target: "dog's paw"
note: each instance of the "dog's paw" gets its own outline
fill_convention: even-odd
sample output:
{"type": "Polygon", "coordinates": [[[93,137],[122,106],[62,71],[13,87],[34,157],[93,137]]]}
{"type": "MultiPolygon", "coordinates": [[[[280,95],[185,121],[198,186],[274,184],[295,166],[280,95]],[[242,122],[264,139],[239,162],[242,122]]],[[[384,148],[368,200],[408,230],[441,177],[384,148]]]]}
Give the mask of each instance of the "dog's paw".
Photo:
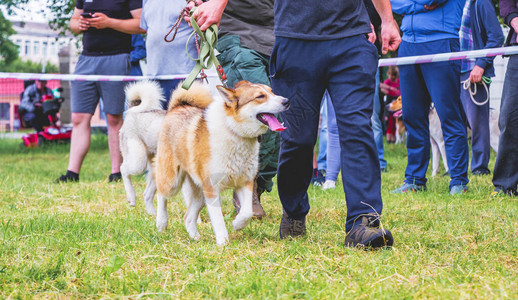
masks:
{"type": "Polygon", "coordinates": [[[232,222],[234,230],[237,231],[244,229],[249,223],[250,221],[250,219],[237,219],[237,218],[232,222]]]}
{"type": "Polygon", "coordinates": [[[198,233],[197,231],[193,233],[189,232],[189,237],[192,239],[196,241],[200,239],[201,235],[200,237],[199,231],[198,233]]]}
{"type": "Polygon", "coordinates": [[[150,215],[155,215],[157,214],[155,208],[153,206],[147,207],[146,205],[146,212],[150,215]]]}
{"type": "Polygon", "coordinates": [[[227,245],[228,241],[228,236],[227,236],[223,238],[216,238],[216,242],[217,246],[222,247],[226,245],[227,245]]]}
{"type": "Polygon", "coordinates": [[[132,197],[128,196],[128,202],[129,206],[135,207],[136,205],[136,201],[135,197],[132,197]]]}
{"type": "Polygon", "coordinates": [[[164,220],[157,220],[157,224],[156,225],[159,232],[164,232],[167,228],[168,223],[167,220],[163,221],[164,220]]]}

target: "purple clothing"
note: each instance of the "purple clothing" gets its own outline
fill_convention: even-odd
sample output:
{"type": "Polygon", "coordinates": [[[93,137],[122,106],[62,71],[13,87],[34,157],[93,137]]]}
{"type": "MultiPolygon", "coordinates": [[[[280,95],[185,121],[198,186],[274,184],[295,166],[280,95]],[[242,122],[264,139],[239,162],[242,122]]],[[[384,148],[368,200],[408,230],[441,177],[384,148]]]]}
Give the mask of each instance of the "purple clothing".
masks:
{"type": "Polygon", "coordinates": [[[517,0],[500,0],[499,5],[500,3],[500,15],[501,15],[503,19],[505,24],[509,25],[511,28],[505,44],[505,46],[509,46],[511,44],[516,44],[516,40],[517,36],[514,30],[510,24],[513,18],[518,17],[518,9],[517,0]]]}
{"type": "Polygon", "coordinates": [[[514,17],[518,17],[518,11],[517,0],[500,0],[499,4],[500,6],[500,14],[502,17],[505,23],[510,26],[510,22],[514,17]]]}

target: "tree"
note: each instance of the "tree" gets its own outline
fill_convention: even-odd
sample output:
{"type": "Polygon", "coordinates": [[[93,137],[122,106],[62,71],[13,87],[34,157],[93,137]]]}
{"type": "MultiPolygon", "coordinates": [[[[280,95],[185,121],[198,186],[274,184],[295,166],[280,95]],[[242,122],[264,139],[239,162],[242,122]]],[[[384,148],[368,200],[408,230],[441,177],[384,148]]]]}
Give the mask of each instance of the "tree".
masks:
{"type": "Polygon", "coordinates": [[[14,61],[18,58],[18,46],[13,43],[13,42],[9,40],[9,36],[16,33],[12,28],[12,23],[6,19],[0,10],[0,62],[9,64],[14,61]]]}
{"type": "MultiPolygon", "coordinates": [[[[46,16],[49,20],[49,26],[54,29],[58,31],[61,35],[65,35],[69,29],[68,24],[74,10],[76,2],[75,0],[46,0],[47,4],[47,8],[51,13],[46,13],[43,9],[40,13],[47,14],[46,16]]],[[[8,14],[13,14],[15,9],[23,9],[24,6],[28,4],[31,0],[1,0],[2,4],[4,5],[7,10],[8,14]]]]}
{"type": "MultiPolygon", "coordinates": [[[[31,60],[22,61],[19,57],[17,59],[9,63],[3,62],[5,61],[0,61],[0,72],[24,73],[41,73],[43,68],[42,63],[30,61],[31,60]]],[[[59,73],[59,69],[58,66],[54,65],[49,62],[45,66],[45,73],[59,73]]]]}

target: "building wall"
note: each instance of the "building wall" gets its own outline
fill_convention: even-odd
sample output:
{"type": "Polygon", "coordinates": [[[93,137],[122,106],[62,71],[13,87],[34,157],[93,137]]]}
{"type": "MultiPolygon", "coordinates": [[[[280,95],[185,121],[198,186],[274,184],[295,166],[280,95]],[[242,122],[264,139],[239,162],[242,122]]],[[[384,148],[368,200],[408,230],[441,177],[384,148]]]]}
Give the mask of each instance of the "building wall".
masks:
{"type": "Polygon", "coordinates": [[[61,37],[44,22],[33,22],[11,21],[16,34],[10,36],[10,40],[19,46],[19,55],[22,60],[29,60],[45,64],[49,62],[56,65],[59,63],[58,57],[58,53],[60,49],[66,46],[70,46],[75,49],[75,37],[69,36],[61,37]]]}

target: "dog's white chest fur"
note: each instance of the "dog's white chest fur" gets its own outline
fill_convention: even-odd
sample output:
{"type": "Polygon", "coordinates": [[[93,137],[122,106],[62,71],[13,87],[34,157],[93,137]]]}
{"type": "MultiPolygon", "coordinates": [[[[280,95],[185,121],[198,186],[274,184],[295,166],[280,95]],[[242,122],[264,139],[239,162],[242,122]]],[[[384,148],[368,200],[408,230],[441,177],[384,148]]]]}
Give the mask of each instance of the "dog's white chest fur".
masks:
{"type": "Polygon", "coordinates": [[[242,186],[253,179],[257,175],[258,167],[259,144],[256,138],[244,138],[237,135],[229,129],[221,113],[215,113],[214,108],[209,108],[207,112],[207,122],[209,133],[209,140],[211,152],[210,169],[210,174],[213,185],[218,187],[222,190],[228,188],[232,188],[242,186]]]}

